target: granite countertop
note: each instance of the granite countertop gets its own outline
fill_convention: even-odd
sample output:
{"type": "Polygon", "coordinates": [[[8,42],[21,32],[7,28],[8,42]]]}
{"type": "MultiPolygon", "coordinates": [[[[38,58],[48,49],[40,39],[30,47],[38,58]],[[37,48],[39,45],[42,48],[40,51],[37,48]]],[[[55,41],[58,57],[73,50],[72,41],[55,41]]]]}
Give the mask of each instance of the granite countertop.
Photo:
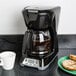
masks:
{"type": "MultiPolygon", "coordinates": [[[[59,46],[59,50],[58,54],[56,58],[53,62],[46,70],[42,71],[40,71],[36,69],[26,67],[24,68],[20,66],[18,61],[16,61],[15,66],[13,70],[6,71],[1,68],[3,67],[0,67],[0,76],[73,76],[65,72],[58,68],[57,62],[60,57],[68,55],[71,53],[76,54],[76,35],[64,35],[66,36],[62,35],[60,36],[58,36],[59,42],[58,41],[59,46]]],[[[3,37],[0,37],[1,39],[0,38],[1,42],[0,47],[1,47],[1,51],[7,50],[11,50],[10,49],[14,51],[18,54],[17,57],[20,55],[21,51],[22,42],[23,36],[12,36],[12,40],[11,37],[7,36],[6,38],[6,35],[3,39],[3,37]],[[3,47],[5,48],[2,48],[3,47]]]]}

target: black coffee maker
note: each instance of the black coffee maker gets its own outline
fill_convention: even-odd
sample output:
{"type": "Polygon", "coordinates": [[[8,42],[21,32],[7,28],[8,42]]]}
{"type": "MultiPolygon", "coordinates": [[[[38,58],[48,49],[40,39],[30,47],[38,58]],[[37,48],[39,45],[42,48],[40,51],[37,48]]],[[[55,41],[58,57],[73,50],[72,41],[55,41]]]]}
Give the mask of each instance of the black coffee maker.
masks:
{"type": "Polygon", "coordinates": [[[20,65],[24,67],[25,66],[37,68],[40,70],[42,70],[46,69],[55,58],[58,52],[58,44],[57,31],[58,23],[59,19],[60,7],[33,7],[27,6],[29,7],[25,7],[23,11],[23,15],[25,23],[27,27],[27,31],[25,33],[23,41],[22,52],[22,56],[21,60],[20,65]]]}

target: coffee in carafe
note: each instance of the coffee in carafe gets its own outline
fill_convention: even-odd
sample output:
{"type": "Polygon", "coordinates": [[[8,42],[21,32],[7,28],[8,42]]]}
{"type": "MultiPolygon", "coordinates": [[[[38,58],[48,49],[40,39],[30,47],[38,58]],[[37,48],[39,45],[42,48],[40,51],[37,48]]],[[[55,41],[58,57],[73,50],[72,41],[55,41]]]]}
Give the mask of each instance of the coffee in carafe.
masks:
{"type": "Polygon", "coordinates": [[[51,52],[51,46],[52,42],[51,41],[51,37],[49,31],[43,32],[45,31],[37,31],[36,33],[36,30],[33,34],[33,49],[31,53],[34,54],[41,54],[39,55],[45,54],[49,54],[47,53],[51,52]]]}

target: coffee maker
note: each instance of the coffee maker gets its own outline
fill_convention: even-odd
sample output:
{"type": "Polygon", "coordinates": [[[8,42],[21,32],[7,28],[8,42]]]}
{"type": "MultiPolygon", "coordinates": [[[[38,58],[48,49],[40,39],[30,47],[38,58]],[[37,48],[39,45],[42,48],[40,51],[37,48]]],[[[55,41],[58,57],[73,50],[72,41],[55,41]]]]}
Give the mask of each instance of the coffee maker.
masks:
{"type": "Polygon", "coordinates": [[[23,11],[22,11],[25,23],[27,27],[27,31],[25,33],[23,41],[22,50],[22,57],[20,63],[21,66],[24,67],[26,66],[36,68],[40,70],[43,70],[47,68],[53,61],[57,55],[58,51],[58,45],[57,30],[58,24],[60,11],[60,7],[38,7],[32,6],[28,6],[26,7],[25,7],[23,11]]]}

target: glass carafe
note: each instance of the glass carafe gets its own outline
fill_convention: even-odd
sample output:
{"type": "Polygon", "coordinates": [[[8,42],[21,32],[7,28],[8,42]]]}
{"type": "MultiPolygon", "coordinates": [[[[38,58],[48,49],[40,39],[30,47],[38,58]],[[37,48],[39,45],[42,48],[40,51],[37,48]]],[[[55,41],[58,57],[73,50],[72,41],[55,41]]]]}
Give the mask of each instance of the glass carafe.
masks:
{"type": "Polygon", "coordinates": [[[48,30],[46,31],[33,31],[32,42],[33,40],[33,51],[32,49],[31,54],[36,54],[34,55],[38,54],[36,55],[40,54],[39,55],[49,54],[47,53],[51,52],[51,48],[52,44],[50,32],[48,30]]]}

